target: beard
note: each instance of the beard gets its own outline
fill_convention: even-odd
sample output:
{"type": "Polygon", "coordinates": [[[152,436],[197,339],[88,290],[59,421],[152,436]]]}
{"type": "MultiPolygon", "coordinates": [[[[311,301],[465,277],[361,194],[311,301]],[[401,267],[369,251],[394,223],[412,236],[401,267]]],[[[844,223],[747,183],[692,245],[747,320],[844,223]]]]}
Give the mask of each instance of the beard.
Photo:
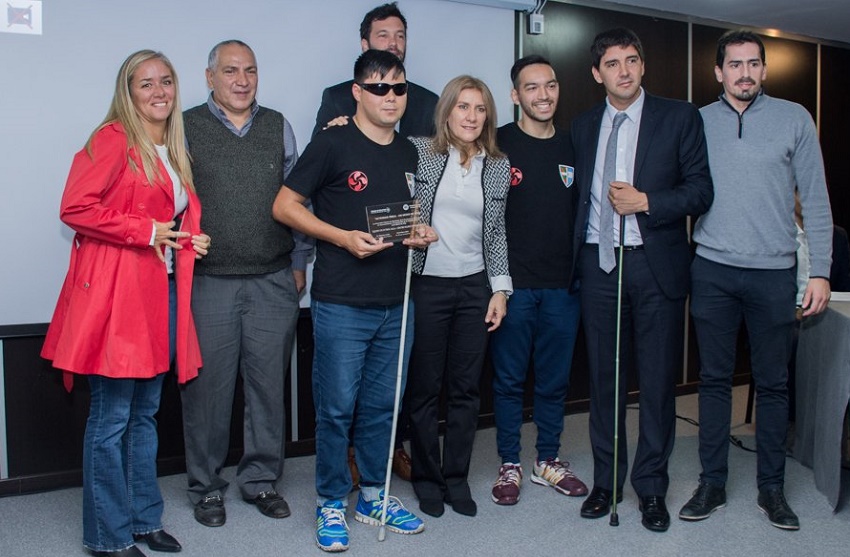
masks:
{"type": "MultiPolygon", "coordinates": [[[[737,92],[733,92],[733,96],[737,99],[741,101],[748,101],[752,100],[756,96],[757,96],[761,89],[761,86],[753,87],[748,90],[742,90],[737,92]]],[[[734,84],[738,85],[747,84],[755,86],[756,84],[754,80],[747,78],[739,80],[734,84]]]]}

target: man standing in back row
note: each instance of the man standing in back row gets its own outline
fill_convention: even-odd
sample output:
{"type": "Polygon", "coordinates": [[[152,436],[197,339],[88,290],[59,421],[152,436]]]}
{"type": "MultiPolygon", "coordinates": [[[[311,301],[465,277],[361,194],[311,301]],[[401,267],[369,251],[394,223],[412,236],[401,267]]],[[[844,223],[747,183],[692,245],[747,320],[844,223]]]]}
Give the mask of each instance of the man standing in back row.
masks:
{"type": "Polygon", "coordinates": [[[522,470],[519,457],[525,382],[532,355],[534,364],[534,402],[533,419],[537,429],[536,457],[531,476],[532,483],[549,486],[565,495],[582,496],[587,493],[586,485],[574,475],[567,462],[559,460],[560,440],[564,422],[564,409],[579,318],[579,296],[569,291],[572,272],[572,235],[574,227],[576,202],[572,146],[568,132],[555,128],[553,121],[559,98],[559,84],[551,65],[543,56],[531,55],[516,61],[511,70],[512,88],[511,97],[522,113],[520,121],[498,128],[498,146],[509,156],[511,164],[511,185],[506,208],[506,223],[509,261],[514,288],[508,304],[508,312],[490,342],[494,374],[494,409],[497,432],[497,447],[501,462],[499,476],[492,489],[492,500],[498,504],[511,505],[519,501],[522,470]]]}
{"type": "MultiPolygon", "coordinates": [[[[407,43],[407,21],[398,8],[396,1],[376,7],[365,15],[360,26],[361,47],[363,52],[369,49],[390,51],[404,63],[407,43]]],[[[397,126],[400,137],[421,136],[432,136],[434,129],[434,111],[438,99],[437,95],[427,89],[408,81],[408,107],[397,126]]],[[[351,93],[353,81],[349,80],[324,89],[321,104],[316,117],[316,122],[312,135],[313,137],[332,120],[340,116],[351,117],[357,108],[351,93]]]]}
{"type": "Polygon", "coordinates": [[[809,250],[810,275],[802,302],[804,318],[825,311],[830,297],[829,281],[832,249],[832,220],[820,147],[813,119],[801,105],[765,95],[761,85],[767,74],[765,47],[757,34],[738,30],[725,33],[718,41],[715,75],[724,88],[719,100],[701,109],[716,192],[713,207],[697,221],[694,236],[697,247],[692,269],[691,313],[694,319],[700,355],[699,422],[699,452],[702,469],[698,488],[679,513],[680,519],[693,521],[708,518],[713,511],[725,506],[731,407],[731,381],[735,365],[735,348],[742,318],[746,324],[751,348],[752,373],[756,389],[756,420],[758,505],[773,526],[788,530],[799,530],[799,520],[784,498],[785,441],[788,419],[788,365],[795,321],[796,265],[795,190],[799,193],[809,250]]]}

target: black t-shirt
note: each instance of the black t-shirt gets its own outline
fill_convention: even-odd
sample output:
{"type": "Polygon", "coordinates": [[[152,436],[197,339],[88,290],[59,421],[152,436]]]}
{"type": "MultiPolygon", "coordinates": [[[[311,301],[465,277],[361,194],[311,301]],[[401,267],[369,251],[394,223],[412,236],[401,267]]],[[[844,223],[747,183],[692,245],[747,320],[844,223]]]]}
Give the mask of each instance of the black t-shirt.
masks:
{"type": "MultiPolygon", "coordinates": [[[[344,230],[368,231],[366,206],[405,201],[412,199],[411,188],[417,163],[417,155],[412,143],[397,134],[390,145],[380,145],[367,138],[352,121],[349,125],[333,127],[318,133],[299,158],[286,183],[289,188],[312,200],[315,215],[321,220],[344,230]]],[[[393,305],[403,301],[407,248],[399,244],[361,260],[344,249],[323,241],[318,241],[316,261],[314,266],[311,296],[320,301],[358,306],[393,305]]]]}
{"type": "Polygon", "coordinates": [[[557,129],[553,138],[539,139],[524,133],[515,122],[498,128],[497,137],[499,148],[507,154],[511,164],[511,182],[506,209],[506,229],[511,276],[514,288],[567,288],[572,268],[572,242],[577,200],[577,189],[574,185],[574,154],[569,132],[557,129]]]}

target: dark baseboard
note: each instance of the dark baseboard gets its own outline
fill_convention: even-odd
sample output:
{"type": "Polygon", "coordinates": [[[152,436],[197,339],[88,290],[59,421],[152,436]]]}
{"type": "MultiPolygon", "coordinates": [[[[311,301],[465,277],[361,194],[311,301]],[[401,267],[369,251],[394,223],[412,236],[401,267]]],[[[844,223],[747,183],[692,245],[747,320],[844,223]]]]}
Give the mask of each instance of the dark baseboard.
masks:
{"type": "MultiPolygon", "coordinates": [[[[13,478],[0,481],[0,497],[40,492],[82,485],[82,470],[74,470],[13,478]]],[[[185,473],[185,459],[180,455],[158,460],[158,474],[163,476],[185,473]]],[[[315,454],[315,439],[310,439],[287,443],[286,451],[287,457],[300,457],[315,454]]],[[[587,412],[589,408],[589,399],[568,401],[565,408],[565,415],[587,412]]],[[[676,389],[677,396],[697,393],[698,382],[680,384],[676,389]]],[[[479,418],[478,429],[495,427],[494,414],[491,412],[482,414],[479,418]]],[[[225,465],[230,466],[237,464],[242,454],[241,450],[233,449],[229,455],[225,465]]],[[[733,385],[749,384],[749,374],[739,374],[733,377],[733,385]]],[[[638,392],[629,393],[627,400],[628,404],[638,403],[638,392]]],[[[523,420],[531,421],[532,407],[523,410],[523,420]]],[[[445,426],[441,422],[441,430],[445,426]]]]}

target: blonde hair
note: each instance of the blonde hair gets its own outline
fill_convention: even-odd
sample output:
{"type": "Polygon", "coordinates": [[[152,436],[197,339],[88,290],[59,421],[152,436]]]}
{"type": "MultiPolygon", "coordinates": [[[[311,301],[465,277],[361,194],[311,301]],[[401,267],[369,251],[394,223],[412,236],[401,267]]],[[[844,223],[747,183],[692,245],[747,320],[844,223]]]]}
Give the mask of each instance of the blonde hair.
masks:
{"type": "Polygon", "coordinates": [[[186,146],[177,74],[172,64],[164,54],[151,50],[140,50],[128,56],[121,66],[116,79],[114,95],[105,119],[91,134],[85,146],[90,157],[94,157],[91,147],[94,136],[104,127],[116,122],[123,126],[127,138],[128,160],[131,168],[137,172],[136,164],[129,155],[129,151],[134,148],[138,151],[146,178],[151,185],[157,178],[161,178],[157,162],[158,156],[153,142],[144,129],[142,121],[133,104],[130,92],[130,88],[136,71],[140,65],[150,60],[159,60],[170,70],[174,83],[174,98],[172,111],[166,122],[165,143],[171,164],[180,179],[181,185],[194,192],[190,161],[186,146]]]}
{"type": "MultiPolygon", "coordinates": [[[[436,133],[432,143],[433,149],[436,153],[447,154],[449,145],[458,147],[457,142],[448,127],[448,118],[458,101],[459,97],[463,90],[470,89],[478,90],[482,95],[487,113],[481,134],[476,142],[478,147],[489,157],[505,157],[496,144],[496,109],[494,99],[487,85],[481,80],[468,75],[461,75],[448,82],[442,92],[435,108],[435,127],[436,133]]],[[[461,162],[465,163],[469,154],[461,150],[461,162]]]]}

